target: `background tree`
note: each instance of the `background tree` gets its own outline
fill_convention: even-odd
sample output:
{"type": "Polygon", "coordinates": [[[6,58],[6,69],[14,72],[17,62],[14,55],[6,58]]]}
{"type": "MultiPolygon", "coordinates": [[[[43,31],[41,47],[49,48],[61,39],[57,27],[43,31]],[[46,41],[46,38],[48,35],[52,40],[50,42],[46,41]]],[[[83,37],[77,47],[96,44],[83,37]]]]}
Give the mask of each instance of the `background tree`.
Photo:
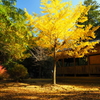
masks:
{"type": "Polygon", "coordinates": [[[20,9],[15,7],[16,1],[17,0],[1,0],[0,3],[0,55],[4,58],[4,62],[8,61],[7,63],[11,62],[12,60],[15,61],[17,60],[26,58],[28,56],[25,52],[30,43],[29,38],[31,37],[32,39],[32,33],[30,32],[31,28],[32,27],[27,26],[26,21],[25,13],[24,11],[20,9]]]}
{"type": "MultiPolygon", "coordinates": [[[[88,25],[90,24],[93,25],[93,27],[98,26],[100,25],[100,4],[98,4],[96,0],[85,0],[83,4],[85,6],[87,6],[85,7],[91,6],[91,7],[88,12],[88,16],[87,14],[88,20],[83,24],[88,25]]],[[[97,38],[100,38],[100,35],[99,31],[100,33],[100,28],[96,31],[97,35],[97,38]]]]}
{"type": "MultiPolygon", "coordinates": [[[[34,56],[30,56],[30,57],[25,59],[22,63],[22,64],[28,69],[29,75],[31,78],[51,78],[52,76],[52,72],[51,74],[52,68],[52,63],[53,65],[51,57],[44,57],[46,58],[44,59],[38,60],[35,58],[34,57],[34,56]]],[[[38,54],[41,55],[41,54],[40,50],[37,55],[37,53],[35,53],[34,52],[32,49],[32,53],[34,53],[34,55],[38,57],[39,57],[38,54]]],[[[45,56],[45,54],[43,55],[45,56]]]]}
{"type": "Polygon", "coordinates": [[[29,51],[31,54],[32,55],[31,58],[33,60],[32,64],[33,62],[32,66],[33,68],[37,68],[38,70],[38,75],[36,75],[40,78],[44,77],[45,78],[50,78],[51,76],[51,72],[52,68],[51,65],[52,67],[52,62],[50,61],[52,61],[50,57],[48,55],[48,50],[45,49],[38,46],[34,46],[34,47],[29,50],[29,51]]]}
{"type": "Polygon", "coordinates": [[[41,12],[45,14],[41,16],[32,16],[27,13],[29,12],[26,12],[27,20],[29,20],[29,21],[28,25],[32,26],[33,24],[34,26],[38,32],[39,33],[37,37],[36,38],[36,44],[40,46],[40,47],[47,48],[51,51],[51,55],[52,55],[54,59],[53,76],[53,84],[56,84],[56,63],[58,59],[58,54],[60,57],[62,53],[64,50],[64,54],[70,56],[76,57],[80,57],[85,56],[83,55],[91,51],[92,51],[93,47],[97,42],[91,42],[90,44],[89,40],[91,40],[96,37],[94,31],[99,28],[97,27],[96,27],[92,29],[91,30],[92,26],[93,25],[89,25],[84,28],[83,29],[84,25],[79,25],[76,23],[81,22],[85,22],[87,19],[88,18],[84,15],[87,15],[88,11],[90,8],[91,7],[86,7],[81,4],[79,4],[75,7],[71,6],[71,3],[69,2],[62,2],[62,0],[41,0],[41,5],[43,5],[43,7],[40,7],[44,10],[41,12]],[[60,51],[62,52],[59,52],[60,51]]]}
{"type": "Polygon", "coordinates": [[[31,56],[28,58],[27,58],[22,62],[21,62],[28,70],[29,74],[31,78],[51,78],[52,76],[52,63],[53,65],[52,61],[52,57],[48,56],[48,50],[40,47],[38,46],[34,46],[34,47],[29,49],[28,52],[30,52],[31,56]]]}

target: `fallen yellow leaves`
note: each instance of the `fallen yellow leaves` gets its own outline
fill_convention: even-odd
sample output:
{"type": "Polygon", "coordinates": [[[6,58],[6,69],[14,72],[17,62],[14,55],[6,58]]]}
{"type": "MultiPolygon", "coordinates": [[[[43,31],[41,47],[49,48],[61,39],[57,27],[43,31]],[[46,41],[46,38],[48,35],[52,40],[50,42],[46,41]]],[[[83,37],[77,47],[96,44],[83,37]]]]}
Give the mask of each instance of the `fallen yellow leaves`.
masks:
{"type": "Polygon", "coordinates": [[[74,85],[68,84],[60,84],[54,85],[41,82],[33,83],[30,84],[26,83],[16,83],[12,82],[10,83],[1,83],[0,86],[0,100],[75,100],[73,99],[78,100],[87,100],[91,98],[91,100],[97,100],[95,99],[99,100],[100,98],[100,88],[99,90],[100,85],[91,84],[93,85],[89,84],[91,83],[87,84],[78,84],[78,83],[74,85]]]}

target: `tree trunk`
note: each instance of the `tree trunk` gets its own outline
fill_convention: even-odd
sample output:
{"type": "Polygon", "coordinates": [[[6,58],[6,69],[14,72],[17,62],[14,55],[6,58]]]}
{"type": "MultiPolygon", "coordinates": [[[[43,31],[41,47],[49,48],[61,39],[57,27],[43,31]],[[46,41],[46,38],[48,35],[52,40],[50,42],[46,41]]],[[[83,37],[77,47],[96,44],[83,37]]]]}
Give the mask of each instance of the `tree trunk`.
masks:
{"type": "Polygon", "coordinates": [[[54,58],[54,62],[53,71],[53,84],[56,84],[56,62],[54,58]]]}
{"type": "Polygon", "coordinates": [[[54,47],[54,60],[53,73],[53,84],[56,84],[56,51],[54,47]]]}

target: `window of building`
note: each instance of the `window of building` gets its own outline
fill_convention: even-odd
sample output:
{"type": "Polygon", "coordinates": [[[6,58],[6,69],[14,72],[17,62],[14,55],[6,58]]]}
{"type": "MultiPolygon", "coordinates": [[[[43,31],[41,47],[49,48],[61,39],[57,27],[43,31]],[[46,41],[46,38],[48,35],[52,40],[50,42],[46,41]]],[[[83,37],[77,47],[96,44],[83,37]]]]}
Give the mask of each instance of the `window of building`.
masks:
{"type": "Polygon", "coordinates": [[[76,58],[75,61],[75,65],[80,65],[78,66],[83,65],[87,65],[88,64],[88,60],[87,57],[83,57],[81,58],[76,58]]]}
{"type": "Polygon", "coordinates": [[[69,59],[64,59],[64,65],[65,67],[74,66],[74,58],[67,58],[69,59]]]}

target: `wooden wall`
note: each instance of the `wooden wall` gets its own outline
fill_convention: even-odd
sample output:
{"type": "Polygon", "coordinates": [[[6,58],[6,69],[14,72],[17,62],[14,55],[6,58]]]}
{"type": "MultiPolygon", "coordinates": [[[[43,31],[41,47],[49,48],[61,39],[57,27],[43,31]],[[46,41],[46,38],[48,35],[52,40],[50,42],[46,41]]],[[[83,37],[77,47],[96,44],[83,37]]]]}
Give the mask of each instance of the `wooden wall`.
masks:
{"type": "Polygon", "coordinates": [[[72,75],[76,76],[79,75],[90,75],[88,76],[93,75],[99,75],[100,73],[100,65],[87,65],[83,66],[79,66],[65,67],[57,67],[57,75],[63,75],[61,76],[72,75]]]}
{"type": "MultiPolygon", "coordinates": [[[[70,75],[75,75],[73,76],[82,75],[89,75],[87,76],[96,75],[100,75],[100,44],[96,45],[95,49],[98,51],[94,53],[90,53],[87,58],[88,58],[88,62],[87,65],[81,65],[67,66],[62,66],[65,64],[61,65],[61,67],[57,67],[57,75],[65,76],[70,75]]],[[[75,62],[74,63],[75,65],[75,62]]]]}
{"type": "Polygon", "coordinates": [[[90,61],[90,65],[95,64],[100,64],[100,55],[91,55],[93,56],[89,56],[90,61]]]}

